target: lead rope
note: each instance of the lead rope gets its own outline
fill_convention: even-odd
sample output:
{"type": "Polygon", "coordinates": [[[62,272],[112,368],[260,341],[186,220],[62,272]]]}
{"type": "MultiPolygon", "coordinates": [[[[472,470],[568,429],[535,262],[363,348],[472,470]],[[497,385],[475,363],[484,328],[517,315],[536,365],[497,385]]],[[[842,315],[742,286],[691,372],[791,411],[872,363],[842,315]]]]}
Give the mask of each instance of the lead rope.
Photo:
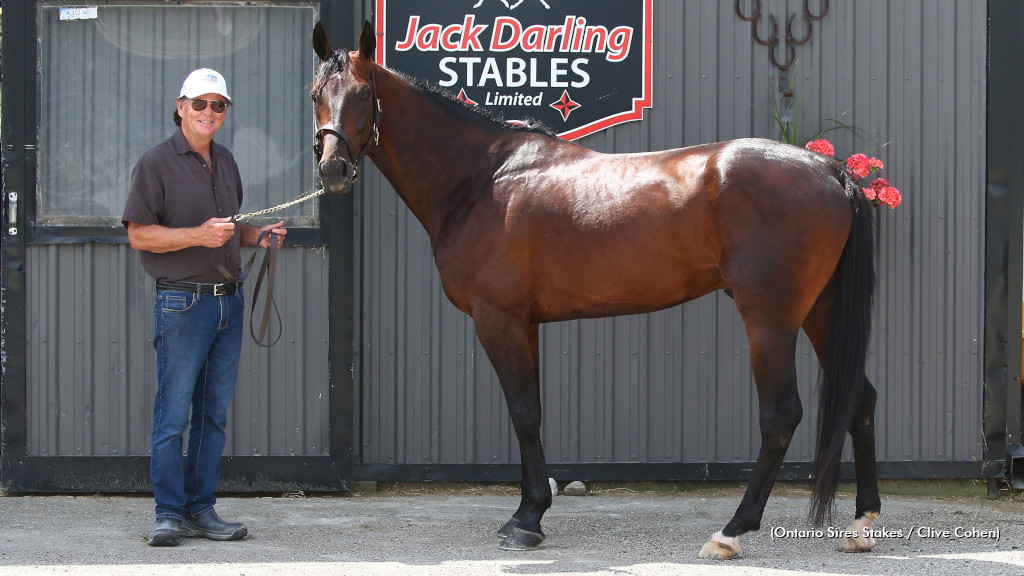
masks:
{"type": "MultiPolygon", "coordinates": [[[[269,347],[274,345],[280,338],[283,333],[283,325],[279,311],[273,296],[274,281],[276,276],[276,263],[278,244],[276,235],[268,230],[261,233],[257,243],[257,252],[259,244],[263,237],[269,235],[269,245],[260,266],[252,297],[250,312],[250,334],[256,344],[260,347],[269,347]],[[260,324],[259,337],[255,334],[253,320],[257,301],[265,274],[267,278],[267,286],[266,299],[260,324]],[[276,317],[279,328],[277,336],[270,343],[265,343],[264,339],[268,331],[271,307],[276,317]]],[[[251,258],[248,266],[251,266],[252,260],[251,258]]]]}
{"type": "MultiPolygon", "coordinates": [[[[250,334],[254,342],[260,347],[271,347],[278,341],[283,333],[283,323],[273,295],[274,280],[276,275],[277,243],[277,236],[268,230],[261,232],[256,243],[256,249],[237,278],[230,274],[217,260],[212,251],[211,256],[216,267],[226,279],[241,284],[248,276],[259,250],[259,243],[269,234],[269,245],[262,261],[251,298],[250,313],[250,334]],[[253,324],[256,304],[265,275],[267,280],[266,300],[262,314],[258,337],[253,324]],[[270,342],[266,344],[265,339],[269,326],[271,308],[276,317],[279,328],[277,336],[270,342]]],[[[291,201],[269,208],[249,213],[236,215],[232,218],[236,222],[246,219],[271,213],[323,195],[325,190],[321,189],[301,196],[291,201]]]]}
{"type": "Polygon", "coordinates": [[[270,347],[279,340],[283,331],[283,324],[273,296],[273,287],[276,268],[277,236],[268,230],[261,232],[256,243],[256,249],[237,277],[234,276],[219,263],[214,255],[216,248],[211,253],[213,264],[228,281],[242,284],[249,274],[258,253],[260,242],[269,235],[269,246],[261,264],[250,306],[250,333],[255,343],[260,347],[270,347]],[[252,324],[257,300],[265,273],[268,275],[268,289],[258,337],[256,335],[252,324]],[[276,315],[279,328],[277,337],[270,343],[265,343],[264,339],[268,329],[271,307],[276,315]]]}
{"type": "Polygon", "coordinates": [[[234,220],[236,222],[253,217],[259,216],[278,211],[283,209],[315,198],[324,194],[325,193],[324,188],[316,191],[300,196],[293,200],[273,207],[253,212],[234,216],[234,220]]]}

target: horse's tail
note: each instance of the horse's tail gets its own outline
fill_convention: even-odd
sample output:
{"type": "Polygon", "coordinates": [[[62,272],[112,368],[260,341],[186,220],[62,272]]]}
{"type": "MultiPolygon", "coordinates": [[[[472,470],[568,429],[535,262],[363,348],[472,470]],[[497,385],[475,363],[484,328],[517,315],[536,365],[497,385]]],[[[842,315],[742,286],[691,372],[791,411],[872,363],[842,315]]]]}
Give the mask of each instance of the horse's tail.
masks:
{"type": "Polygon", "coordinates": [[[852,208],[853,220],[849,236],[835,273],[838,289],[833,305],[824,365],[819,376],[819,400],[815,476],[811,500],[811,517],[817,526],[831,519],[834,498],[839,479],[840,463],[846,434],[860,406],[865,382],[865,365],[871,326],[871,316],[875,279],[872,214],[867,201],[853,178],[841,170],[840,178],[852,208]]]}

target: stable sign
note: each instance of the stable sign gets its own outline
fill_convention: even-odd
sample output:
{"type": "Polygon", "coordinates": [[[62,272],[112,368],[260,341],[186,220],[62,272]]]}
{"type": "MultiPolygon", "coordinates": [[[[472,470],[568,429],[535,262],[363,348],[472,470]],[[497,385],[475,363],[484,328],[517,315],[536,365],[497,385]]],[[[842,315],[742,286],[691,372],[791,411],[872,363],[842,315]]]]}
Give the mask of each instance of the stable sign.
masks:
{"type": "Polygon", "coordinates": [[[643,119],[643,109],[652,107],[652,0],[453,0],[430,3],[412,0],[377,0],[378,62],[390,68],[428,81],[447,89],[469,104],[485,107],[510,121],[540,120],[564,138],[572,140],[627,121],[643,119]]]}

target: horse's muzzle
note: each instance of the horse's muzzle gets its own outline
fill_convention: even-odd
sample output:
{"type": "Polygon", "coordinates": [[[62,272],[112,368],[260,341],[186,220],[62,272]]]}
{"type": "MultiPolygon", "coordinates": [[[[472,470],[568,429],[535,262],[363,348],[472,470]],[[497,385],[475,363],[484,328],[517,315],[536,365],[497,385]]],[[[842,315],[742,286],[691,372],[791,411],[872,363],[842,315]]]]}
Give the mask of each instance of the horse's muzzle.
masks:
{"type": "Polygon", "coordinates": [[[343,194],[349,192],[356,178],[356,168],[349,160],[342,158],[337,155],[332,155],[320,162],[319,167],[319,175],[324,191],[329,194],[343,194]]]}

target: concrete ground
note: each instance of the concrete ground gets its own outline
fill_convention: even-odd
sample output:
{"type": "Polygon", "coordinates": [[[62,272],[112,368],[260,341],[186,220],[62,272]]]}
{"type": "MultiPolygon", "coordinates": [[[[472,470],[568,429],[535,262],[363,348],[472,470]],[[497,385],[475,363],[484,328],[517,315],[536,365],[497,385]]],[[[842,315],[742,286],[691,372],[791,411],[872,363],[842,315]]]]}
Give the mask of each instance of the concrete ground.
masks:
{"type": "MultiPolygon", "coordinates": [[[[704,541],[728,521],[742,493],[735,488],[672,492],[640,492],[625,488],[606,490],[581,497],[558,496],[543,520],[547,539],[540,550],[529,552],[500,551],[495,533],[519,503],[515,488],[471,485],[439,489],[407,487],[338,496],[223,497],[216,507],[224,518],[246,522],[250,535],[238,543],[185,539],[178,548],[149,548],[144,539],[152,523],[152,501],[146,496],[11,496],[0,498],[0,576],[25,576],[61,574],[117,576],[155,575],[280,576],[302,575],[417,576],[468,575],[730,575],[897,574],[906,575],[967,574],[1024,575],[1024,500],[1017,494],[998,499],[884,496],[882,517],[876,522],[878,546],[871,553],[847,554],[834,551],[836,541],[825,528],[818,534],[807,524],[808,492],[778,486],[768,505],[760,532],[743,537],[741,557],[730,561],[701,560],[696,555],[704,541]]],[[[838,506],[839,529],[852,520],[852,495],[840,495],[838,506]]]]}

